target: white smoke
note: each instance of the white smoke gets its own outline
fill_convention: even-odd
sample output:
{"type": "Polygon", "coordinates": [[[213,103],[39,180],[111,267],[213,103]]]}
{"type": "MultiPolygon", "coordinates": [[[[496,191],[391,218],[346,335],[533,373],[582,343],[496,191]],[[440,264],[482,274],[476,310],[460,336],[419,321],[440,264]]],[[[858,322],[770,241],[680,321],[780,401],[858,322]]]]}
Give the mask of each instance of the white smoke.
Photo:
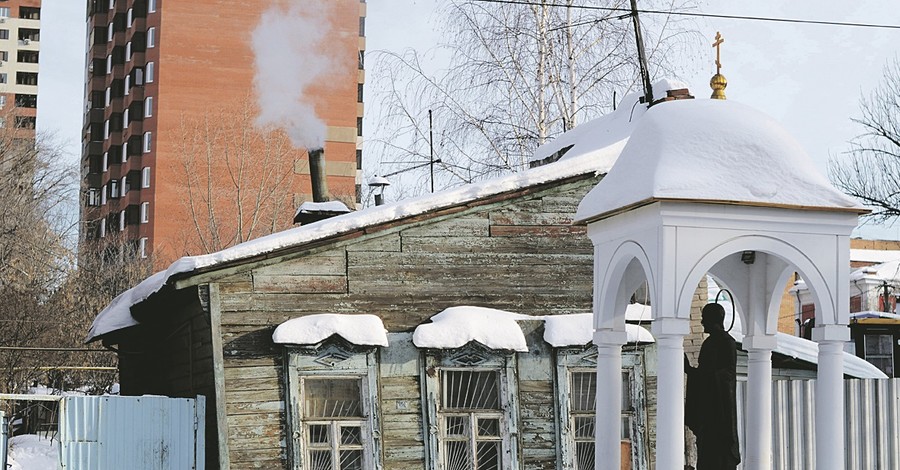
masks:
{"type": "Polygon", "coordinates": [[[314,103],[307,94],[311,85],[324,83],[325,73],[335,68],[333,61],[323,50],[323,39],[328,38],[331,23],[328,13],[329,1],[290,0],[286,6],[275,4],[262,13],[260,21],[252,35],[252,45],[255,55],[255,71],[254,84],[260,112],[255,124],[261,128],[275,126],[284,129],[295,147],[308,149],[323,148],[327,126],[316,114],[314,103]]]}

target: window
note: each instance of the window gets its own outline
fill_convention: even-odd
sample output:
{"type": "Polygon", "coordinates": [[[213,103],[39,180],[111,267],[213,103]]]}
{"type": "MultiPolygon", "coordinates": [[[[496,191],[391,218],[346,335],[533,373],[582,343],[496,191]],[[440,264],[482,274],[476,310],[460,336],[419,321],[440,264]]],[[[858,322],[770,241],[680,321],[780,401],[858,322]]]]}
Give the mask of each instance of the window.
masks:
{"type": "Polygon", "coordinates": [[[146,65],[144,80],[147,83],[152,83],[154,80],[155,66],[155,62],[148,62],[146,65]]]}
{"type": "Polygon", "coordinates": [[[4,84],[8,83],[7,73],[0,73],[0,84],[4,84]]]}
{"type": "Polygon", "coordinates": [[[890,334],[864,334],[864,351],[865,355],[864,359],[877,367],[889,377],[894,377],[893,342],[893,336],[890,334]]]}
{"type": "Polygon", "coordinates": [[[111,73],[112,69],[113,62],[112,57],[111,55],[108,55],[106,61],[106,73],[109,74],[111,73]]]}
{"type": "Polygon", "coordinates": [[[17,107],[26,108],[36,108],[37,104],[37,95],[33,94],[27,94],[15,93],[15,103],[17,107]]]}
{"type": "MultiPolygon", "coordinates": [[[[27,7],[23,6],[19,8],[19,18],[21,19],[40,20],[41,16],[41,9],[37,7],[27,7]]],[[[9,15],[4,15],[0,14],[0,16],[7,16],[9,15]]]]}
{"type": "MultiPolygon", "coordinates": [[[[1,61],[5,62],[9,60],[9,55],[8,51],[0,51],[0,61],[1,61]]],[[[22,52],[35,52],[33,51],[20,51],[19,53],[19,57],[20,57],[19,61],[22,62],[21,58],[22,56],[22,52]]]]}
{"type": "Polygon", "coordinates": [[[131,109],[127,108],[123,111],[123,127],[125,128],[129,127],[130,123],[130,110],[131,109]]]}
{"type": "Polygon", "coordinates": [[[124,95],[127,96],[130,94],[131,82],[131,77],[130,75],[126,75],[124,79],[124,95]]]}
{"type": "Polygon", "coordinates": [[[146,40],[147,44],[147,48],[154,48],[155,46],[155,36],[156,28],[152,27],[147,30],[147,35],[146,40]]]}
{"type": "Polygon", "coordinates": [[[122,211],[118,213],[118,228],[119,232],[124,231],[126,224],[126,211],[122,211]]]}
{"type": "Polygon", "coordinates": [[[516,429],[517,416],[516,401],[511,398],[516,396],[515,355],[500,353],[471,342],[465,347],[427,356],[423,377],[427,394],[426,427],[438,431],[427,436],[432,468],[444,469],[513,470],[518,468],[516,429]]]}
{"type": "Polygon", "coordinates": [[[6,106],[6,95],[0,95],[0,108],[2,108],[6,106]]]}
{"type": "Polygon", "coordinates": [[[100,193],[99,189],[95,188],[89,188],[87,195],[87,206],[100,206],[100,193]]]}
{"type": "Polygon", "coordinates": [[[153,96],[149,96],[145,98],[144,105],[144,117],[147,118],[152,117],[153,113],[153,96]]]}
{"type": "Polygon", "coordinates": [[[100,204],[104,206],[107,202],[107,187],[108,186],[104,185],[101,188],[101,195],[100,193],[101,200],[100,204]]]}
{"type": "Polygon", "coordinates": [[[133,42],[129,41],[126,43],[125,50],[125,60],[126,62],[131,60],[132,56],[132,43],[133,42]]]}
{"type": "Polygon", "coordinates": [[[16,83],[19,85],[30,85],[34,86],[38,85],[38,73],[32,72],[27,72],[17,71],[16,74],[16,83]]]}
{"type": "Polygon", "coordinates": [[[124,142],[122,145],[121,161],[122,163],[126,163],[128,158],[129,153],[128,152],[128,142],[124,142]]]}
{"type": "Polygon", "coordinates": [[[114,10],[115,8],[115,0],[110,0],[109,5],[109,10],[114,10]]]}
{"type": "Polygon", "coordinates": [[[147,11],[151,13],[154,12],[156,12],[156,4],[157,4],[156,0],[148,0],[147,6],[148,10],[147,11]]]}
{"type": "Polygon", "coordinates": [[[148,223],[149,221],[149,202],[142,202],[140,208],[140,222],[143,223],[148,223]]]}
{"type": "Polygon", "coordinates": [[[114,32],[114,27],[113,23],[110,23],[107,29],[107,42],[111,42],[113,38],[114,32]]]}
{"type": "Polygon", "coordinates": [[[133,21],[134,17],[133,12],[133,8],[129,8],[127,11],[126,18],[127,27],[130,28],[133,26],[133,21]]]}
{"type": "Polygon", "coordinates": [[[144,167],[141,171],[141,188],[149,188],[150,186],[150,167],[144,167]]]}
{"type": "Polygon", "coordinates": [[[121,193],[122,197],[123,197],[129,192],[130,188],[130,186],[128,182],[127,177],[122,177],[120,181],[121,193]]]}
{"type": "MultiPolygon", "coordinates": [[[[25,50],[19,50],[17,53],[17,61],[21,63],[39,63],[39,51],[25,50]]],[[[8,59],[8,52],[2,51],[0,54],[0,60],[7,61],[8,59]]]]}
{"type": "Polygon", "coordinates": [[[105,218],[100,220],[99,233],[99,237],[101,238],[105,237],[106,233],[106,220],[105,218]]]}
{"type": "Polygon", "coordinates": [[[104,140],[109,139],[110,133],[110,124],[108,119],[104,123],[104,140]]]}
{"type": "Polygon", "coordinates": [[[145,259],[143,258],[147,258],[147,242],[148,238],[147,237],[143,237],[139,239],[139,250],[140,258],[145,259]]]}
{"type": "Polygon", "coordinates": [[[107,88],[105,91],[105,98],[104,96],[105,107],[109,106],[111,102],[111,88],[107,88]]]}
{"type": "Polygon", "coordinates": [[[148,131],[144,133],[143,138],[143,153],[147,153],[151,151],[151,147],[152,133],[148,131]]]}
{"type": "Polygon", "coordinates": [[[9,30],[7,29],[0,29],[0,39],[7,40],[9,39],[9,30]]]}
{"type": "Polygon", "coordinates": [[[9,18],[10,16],[10,8],[8,7],[0,7],[0,17],[5,18],[9,18]]]}
{"type": "MultiPolygon", "coordinates": [[[[557,377],[560,417],[560,454],[565,467],[575,470],[593,470],[595,466],[594,456],[597,382],[596,373],[597,349],[593,346],[565,348],[557,350],[557,377]]],[[[641,398],[643,394],[643,370],[641,352],[622,351],[622,405],[621,434],[623,454],[623,468],[646,469],[650,466],[641,450],[644,446],[645,408],[641,398]]]]}
{"type": "Polygon", "coordinates": [[[119,190],[119,184],[118,180],[113,180],[109,182],[109,198],[114,199],[116,199],[120,197],[119,190]]]}
{"type": "Polygon", "coordinates": [[[108,171],[109,159],[108,161],[109,154],[108,152],[104,152],[102,158],[102,164],[101,168],[102,172],[106,172],[108,171]]]}
{"type": "Polygon", "coordinates": [[[375,373],[375,349],[362,350],[338,340],[330,340],[315,349],[288,349],[289,374],[287,395],[290,400],[289,426],[295,436],[290,446],[295,468],[331,470],[348,470],[380,468],[380,441],[372,430],[378,429],[376,408],[378,403],[375,373]]]}

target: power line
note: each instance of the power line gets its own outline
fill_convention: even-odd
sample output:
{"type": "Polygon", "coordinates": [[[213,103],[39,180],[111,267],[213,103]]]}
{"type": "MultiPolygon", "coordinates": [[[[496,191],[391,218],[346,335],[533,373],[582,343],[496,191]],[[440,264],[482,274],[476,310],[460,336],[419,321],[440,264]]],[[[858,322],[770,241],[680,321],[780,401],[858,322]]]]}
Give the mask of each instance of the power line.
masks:
{"type": "MultiPolygon", "coordinates": [[[[762,21],[786,23],[858,27],[886,29],[900,29],[900,25],[830,21],[811,20],[791,18],[768,17],[702,13],[668,11],[660,10],[648,10],[638,9],[639,14],[655,14],[694,17],[741,20],[762,21]]],[[[587,10],[594,10],[626,13],[631,14],[631,10],[623,8],[606,7],[583,5],[570,5],[555,3],[543,3],[539,4],[532,1],[522,0],[474,0],[483,3],[493,3],[502,4],[575,8],[587,10]]],[[[589,24],[589,22],[579,24],[589,24]]]]}

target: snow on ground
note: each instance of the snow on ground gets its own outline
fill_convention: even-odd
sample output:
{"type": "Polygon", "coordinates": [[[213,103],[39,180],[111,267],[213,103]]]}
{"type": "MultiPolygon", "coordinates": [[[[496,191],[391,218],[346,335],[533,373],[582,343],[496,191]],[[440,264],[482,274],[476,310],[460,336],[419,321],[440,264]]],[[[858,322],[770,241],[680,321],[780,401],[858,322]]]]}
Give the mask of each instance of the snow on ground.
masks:
{"type": "Polygon", "coordinates": [[[55,440],[51,440],[35,435],[23,435],[10,438],[9,443],[8,470],[56,470],[58,467],[59,453],[59,442],[55,440]]]}
{"type": "Polygon", "coordinates": [[[651,107],[636,126],[616,163],[605,178],[581,201],[575,220],[583,220],[651,199],[667,199],[748,202],[757,204],[864,210],[858,202],[834,188],[819,171],[799,143],[774,119],[750,107],[733,101],[717,100],[678,100],[651,107]]]}
{"type": "Polygon", "coordinates": [[[280,324],[275,330],[272,336],[273,342],[277,344],[286,344],[309,345],[317,344],[336,334],[353,344],[366,345],[388,346],[387,332],[380,318],[374,315],[364,314],[317,314],[292,319],[280,324]]]}

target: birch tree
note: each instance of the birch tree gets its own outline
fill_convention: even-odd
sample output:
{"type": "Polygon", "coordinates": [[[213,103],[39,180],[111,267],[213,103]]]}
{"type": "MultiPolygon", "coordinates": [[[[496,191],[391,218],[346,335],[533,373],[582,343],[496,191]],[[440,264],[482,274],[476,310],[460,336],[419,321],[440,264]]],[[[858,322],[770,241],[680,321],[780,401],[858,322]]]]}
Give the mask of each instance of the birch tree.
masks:
{"type": "MultiPolygon", "coordinates": [[[[441,159],[442,185],[453,185],[526,168],[528,159],[537,147],[586,120],[600,116],[615,107],[614,98],[640,88],[634,32],[629,13],[589,8],[596,5],[626,11],[631,5],[624,1],[589,2],[585,0],[535,0],[529,4],[488,3],[476,0],[450,0],[440,14],[447,21],[444,36],[448,39],[436,54],[449,56],[449,67],[434,73],[421,55],[413,51],[374,53],[375,85],[382,111],[375,137],[366,146],[385,160],[401,161],[406,166],[430,161],[427,109],[434,110],[435,157],[441,159]]],[[[653,72],[659,75],[673,72],[671,59],[693,44],[691,23],[668,16],[641,17],[653,72]]],[[[642,2],[643,7],[672,11],[691,7],[690,0],[661,2],[642,2]]]]}
{"type": "Polygon", "coordinates": [[[254,126],[255,113],[249,102],[244,102],[218,114],[208,114],[199,118],[183,118],[175,132],[178,137],[180,158],[174,169],[184,190],[183,202],[187,216],[183,238],[186,254],[211,253],[248,240],[288,228],[291,224],[289,213],[293,201],[294,151],[285,135],[276,131],[260,132],[254,126]]]}
{"type": "Polygon", "coordinates": [[[850,149],[842,156],[831,159],[829,163],[829,175],[834,185],[849,195],[854,197],[874,211],[868,217],[879,222],[885,222],[900,217],[900,59],[894,59],[885,69],[883,82],[868,96],[862,98],[860,108],[861,116],[851,120],[861,126],[864,132],[850,143],[850,149]]]}

